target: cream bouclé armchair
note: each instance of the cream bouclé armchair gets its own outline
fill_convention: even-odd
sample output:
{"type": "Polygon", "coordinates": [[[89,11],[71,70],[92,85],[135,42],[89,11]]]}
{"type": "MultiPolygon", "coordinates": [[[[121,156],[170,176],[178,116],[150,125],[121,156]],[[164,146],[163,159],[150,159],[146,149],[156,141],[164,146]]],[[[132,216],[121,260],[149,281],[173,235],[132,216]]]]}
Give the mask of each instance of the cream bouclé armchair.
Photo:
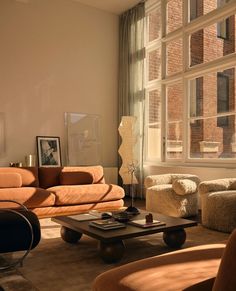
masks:
{"type": "Polygon", "coordinates": [[[161,175],[153,175],[145,177],[146,199],[146,210],[151,212],[162,213],[162,214],[177,217],[188,217],[197,215],[198,211],[198,186],[200,182],[199,178],[195,175],[187,174],[163,174],[161,175]]]}
{"type": "Polygon", "coordinates": [[[199,186],[199,192],[201,200],[202,220],[202,224],[206,227],[216,230],[229,233],[233,231],[236,227],[236,178],[223,178],[225,179],[220,179],[201,182],[199,186]]]}

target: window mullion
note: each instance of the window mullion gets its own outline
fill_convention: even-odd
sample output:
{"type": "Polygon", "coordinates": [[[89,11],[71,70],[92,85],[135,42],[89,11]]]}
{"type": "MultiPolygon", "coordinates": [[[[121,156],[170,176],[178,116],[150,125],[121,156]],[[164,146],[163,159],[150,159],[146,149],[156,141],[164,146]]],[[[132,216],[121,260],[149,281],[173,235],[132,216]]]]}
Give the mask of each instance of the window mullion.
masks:
{"type": "MultiPolygon", "coordinates": [[[[184,73],[183,76],[182,80],[183,90],[183,102],[184,106],[183,111],[183,151],[182,158],[184,163],[188,158],[188,156],[189,146],[188,146],[190,138],[190,134],[188,128],[188,107],[189,109],[188,91],[187,80],[184,79],[184,73]]],[[[183,45],[183,72],[187,72],[189,65],[190,54],[189,49],[189,37],[188,35],[184,33],[184,27],[189,24],[188,23],[188,0],[184,0],[183,11],[183,27],[182,31],[183,45]]]]}

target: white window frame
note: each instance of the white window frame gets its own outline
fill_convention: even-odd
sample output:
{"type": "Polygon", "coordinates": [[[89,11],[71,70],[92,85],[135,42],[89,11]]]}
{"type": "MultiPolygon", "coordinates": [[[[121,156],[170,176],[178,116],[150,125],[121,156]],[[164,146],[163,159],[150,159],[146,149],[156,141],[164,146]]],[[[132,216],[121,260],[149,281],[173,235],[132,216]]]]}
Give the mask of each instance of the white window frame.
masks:
{"type": "MultiPolygon", "coordinates": [[[[189,43],[189,38],[191,34],[199,30],[226,19],[236,13],[236,4],[235,0],[231,0],[223,6],[195,19],[190,22],[189,15],[189,0],[183,0],[183,26],[167,34],[166,33],[166,5],[169,0],[148,0],[145,5],[147,14],[157,8],[161,9],[162,21],[161,34],[161,38],[150,43],[146,43],[146,50],[148,51],[157,46],[161,47],[161,80],[153,80],[149,83],[146,79],[146,88],[147,92],[161,86],[162,103],[161,118],[162,137],[160,142],[161,152],[162,154],[159,160],[151,161],[144,158],[144,159],[147,164],[152,164],[156,162],[163,162],[163,164],[188,164],[192,166],[196,165],[211,166],[214,164],[225,167],[235,165],[235,159],[208,159],[204,158],[198,159],[189,158],[188,140],[190,136],[190,130],[189,123],[190,119],[189,112],[189,106],[190,102],[189,97],[189,81],[194,78],[201,77],[208,73],[222,71],[229,68],[236,67],[236,53],[230,54],[209,62],[203,63],[190,67],[189,64],[190,57],[183,57],[183,71],[170,76],[166,76],[166,45],[173,40],[181,37],[183,40],[183,56],[190,56],[189,43]],[[166,124],[166,86],[178,82],[182,82],[183,86],[183,96],[184,100],[183,117],[183,132],[187,134],[183,134],[183,156],[181,160],[166,159],[165,148],[166,124]]],[[[148,67],[146,67],[146,71],[148,72],[148,67]]],[[[148,110],[148,106],[146,106],[146,110],[148,110]]],[[[149,114],[146,111],[146,116],[149,114]]],[[[147,123],[145,128],[147,128],[147,123]]]]}

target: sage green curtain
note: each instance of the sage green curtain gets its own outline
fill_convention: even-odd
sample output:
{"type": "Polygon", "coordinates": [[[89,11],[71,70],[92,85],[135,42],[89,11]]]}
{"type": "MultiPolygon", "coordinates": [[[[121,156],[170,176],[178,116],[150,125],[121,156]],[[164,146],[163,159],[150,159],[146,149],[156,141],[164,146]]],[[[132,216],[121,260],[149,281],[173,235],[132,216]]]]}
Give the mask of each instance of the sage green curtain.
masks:
{"type": "MultiPolygon", "coordinates": [[[[135,7],[129,10],[120,16],[119,23],[119,82],[118,109],[119,125],[122,116],[137,116],[136,131],[138,135],[138,140],[135,147],[135,151],[137,160],[137,169],[135,173],[136,177],[138,178],[139,184],[135,192],[135,195],[142,198],[143,194],[143,157],[144,135],[144,107],[145,103],[144,78],[144,59],[145,55],[144,40],[144,32],[145,10],[144,3],[140,3],[135,7]]],[[[119,158],[119,167],[122,161],[119,158]]]]}

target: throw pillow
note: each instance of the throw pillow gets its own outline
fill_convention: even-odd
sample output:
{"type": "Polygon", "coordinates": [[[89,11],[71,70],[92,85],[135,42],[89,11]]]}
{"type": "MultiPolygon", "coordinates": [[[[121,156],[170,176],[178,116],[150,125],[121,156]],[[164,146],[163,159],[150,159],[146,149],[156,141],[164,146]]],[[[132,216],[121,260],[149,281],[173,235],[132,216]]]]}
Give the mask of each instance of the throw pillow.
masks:
{"type": "Polygon", "coordinates": [[[174,181],[172,186],[174,191],[178,194],[180,195],[184,195],[188,194],[195,193],[197,189],[197,184],[193,181],[189,179],[179,179],[174,181]]]}

